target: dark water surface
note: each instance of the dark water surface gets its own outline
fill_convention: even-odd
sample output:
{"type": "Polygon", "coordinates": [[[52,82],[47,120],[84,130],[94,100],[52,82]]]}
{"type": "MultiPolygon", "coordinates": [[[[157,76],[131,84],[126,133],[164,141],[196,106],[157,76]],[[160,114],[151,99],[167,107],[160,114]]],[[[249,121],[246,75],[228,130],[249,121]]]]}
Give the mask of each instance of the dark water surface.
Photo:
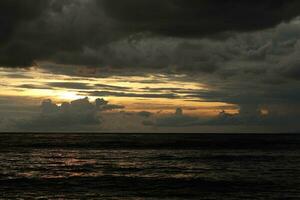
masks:
{"type": "Polygon", "coordinates": [[[91,134],[1,134],[0,139],[0,199],[141,199],[300,199],[300,135],[197,135],[193,134],[159,135],[91,134]]]}

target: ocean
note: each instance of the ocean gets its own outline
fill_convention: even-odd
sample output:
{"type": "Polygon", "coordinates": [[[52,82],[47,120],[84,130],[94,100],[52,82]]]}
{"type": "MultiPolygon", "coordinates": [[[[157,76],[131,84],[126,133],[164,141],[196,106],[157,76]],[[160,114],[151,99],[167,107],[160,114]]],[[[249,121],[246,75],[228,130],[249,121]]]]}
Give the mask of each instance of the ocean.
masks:
{"type": "Polygon", "coordinates": [[[300,135],[284,134],[130,134],[86,134],[82,133],[66,134],[0,134],[0,199],[141,199],[233,199],[300,199],[300,135]]]}

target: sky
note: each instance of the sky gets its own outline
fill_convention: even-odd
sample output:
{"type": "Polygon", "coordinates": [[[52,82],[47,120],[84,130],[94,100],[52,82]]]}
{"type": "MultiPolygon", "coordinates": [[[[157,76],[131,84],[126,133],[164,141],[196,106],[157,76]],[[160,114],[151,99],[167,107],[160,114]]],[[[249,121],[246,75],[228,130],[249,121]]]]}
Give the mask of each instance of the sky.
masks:
{"type": "Polygon", "coordinates": [[[1,0],[0,5],[0,132],[185,132],[299,132],[300,128],[298,121],[300,114],[300,2],[296,0],[223,0],[79,0],[1,0]]]}

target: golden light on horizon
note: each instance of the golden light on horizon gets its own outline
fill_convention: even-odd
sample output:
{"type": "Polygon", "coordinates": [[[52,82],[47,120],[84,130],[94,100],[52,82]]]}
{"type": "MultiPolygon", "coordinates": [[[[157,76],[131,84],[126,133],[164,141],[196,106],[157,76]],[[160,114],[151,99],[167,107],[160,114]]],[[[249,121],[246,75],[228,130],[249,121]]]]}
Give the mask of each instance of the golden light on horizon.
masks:
{"type": "Polygon", "coordinates": [[[194,82],[175,80],[169,80],[166,76],[152,74],[144,77],[134,76],[114,76],[106,78],[79,78],[69,77],[65,75],[58,75],[52,76],[42,70],[33,68],[33,69],[22,71],[22,76],[11,76],[12,71],[6,70],[0,70],[0,74],[4,77],[1,82],[6,86],[0,92],[1,96],[13,96],[28,97],[42,99],[51,99],[58,104],[88,97],[92,101],[98,98],[103,98],[112,103],[112,104],[123,105],[126,112],[138,112],[146,110],[154,113],[165,114],[173,113],[175,108],[181,107],[187,114],[197,116],[212,116],[217,115],[220,111],[225,110],[229,113],[237,113],[238,109],[236,105],[220,102],[206,102],[205,99],[195,98],[187,98],[184,96],[194,91],[208,91],[211,89],[207,85],[194,82]],[[102,96],[93,94],[93,91],[106,91],[107,93],[102,96]],[[177,98],[167,97],[168,94],[175,94],[177,98]],[[176,90],[180,90],[178,94],[176,90]]]}

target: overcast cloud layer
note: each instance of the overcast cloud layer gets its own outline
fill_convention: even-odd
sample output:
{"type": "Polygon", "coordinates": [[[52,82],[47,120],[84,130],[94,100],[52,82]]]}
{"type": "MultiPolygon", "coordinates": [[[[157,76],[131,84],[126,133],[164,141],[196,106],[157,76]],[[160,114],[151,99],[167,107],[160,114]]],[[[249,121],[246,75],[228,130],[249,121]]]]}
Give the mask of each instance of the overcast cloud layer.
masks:
{"type": "MultiPolygon", "coordinates": [[[[122,1],[108,0],[28,0],[24,1],[16,0],[3,0],[0,4],[0,11],[2,15],[0,22],[1,30],[0,65],[8,67],[33,65],[34,61],[43,60],[68,64],[77,64],[97,66],[136,66],[145,65],[153,67],[157,67],[153,60],[160,60],[159,65],[177,64],[182,65],[180,61],[173,60],[162,53],[159,57],[148,52],[144,52],[149,59],[145,59],[140,53],[130,51],[128,55],[119,55],[123,49],[131,48],[132,40],[140,42],[146,38],[174,36],[175,38],[169,39],[169,43],[173,43],[176,38],[196,38],[200,39],[204,37],[219,39],[229,38],[231,32],[245,32],[257,30],[262,30],[273,27],[283,22],[288,22],[299,15],[300,1],[292,0],[273,1],[269,0],[255,1],[247,1],[229,0],[225,1],[207,0],[151,0],[126,0],[122,1]],[[124,40],[130,44],[119,43],[124,40]],[[113,59],[107,60],[107,56],[113,59]]],[[[143,47],[147,49],[156,44],[149,40],[143,47]]],[[[179,55],[184,55],[186,47],[182,46],[179,50],[179,55]]],[[[168,44],[169,48],[173,46],[168,44]]]]}

